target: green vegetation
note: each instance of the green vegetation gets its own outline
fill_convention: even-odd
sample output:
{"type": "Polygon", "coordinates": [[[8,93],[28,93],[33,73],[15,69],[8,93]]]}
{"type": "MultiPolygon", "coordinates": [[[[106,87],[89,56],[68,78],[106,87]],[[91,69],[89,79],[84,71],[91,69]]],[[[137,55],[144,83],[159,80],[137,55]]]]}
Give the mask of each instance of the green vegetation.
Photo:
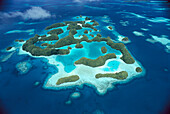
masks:
{"type": "Polygon", "coordinates": [[[113,29],[111,26],[107,27],[111,30],[113,29]]]}
{"type": "Polygon", "coordinates": [[[12,47],[7,47],[6,50],[8,50],[12,49],[12,47]]]}
{"type": "Polygon", "coordinates": [[[79,43],[77,43],[75,47],[78,48],[83,48],[83,45],[79,43]]]}
{"type": "Polygon", "coordinates": [[[94,29],[93,25],[92,25],[88,23],[84,24],[82,24],[83,27],[88,28],[94,29]]]}
{"type": "Polygon", "coordinates": [[[93,21],[95,22],[91,25],[95,26],[98,26],[100,24],[96,21],[93,21]]]}
{"type": "Polygon", "coordinates": [[[52,34],[51,36],[45,37],[47,36],[41,37],[42,38],[38,40],[41,41],[49,41],[58,40],[59,38],[57,34],[52,34]]]}
{"type": "Polygon", "coordinates": [[[47,44],[49,45],[44,49],[43,49],[39,47],[34,45],[37,41],[39,41],[38,37],[40,36],[36,34],[33,38],[30,38],[30,39],[26,41],[27,42],[23,44],[22,49],[28,52],[29,52],[34,56],[45,56],[56,55],[61,54],[62,55],[71,53],[70,52],[68,49],[57,49],[49,48],[47,47],[51,44],[47,44]]]}
{"type": "Polygon", "coordinates": [[[106,60],[114,58],[116,58],[116,55],[113,53],[109,53],[111,54],[108,54],[104,56],[100,56],[96,59],[92,60],[94,59],[89,59],[85,57],[83,57],[75,62],[75,64],[81,64],[93,67],[96,67],[101,66],[105,64],[106,60]]]}
{"type": "Polygon", "coordinates": [[[88,41],[88,37],[86,35],[82,35],[84,36],[80,39],[80,43],[82,41],[88,41]]]}
{"type": "Polygon", "coordinates": [[[67,50],[68,48],[68,50],[72,49],[72,48],[68,46],[67,50]]]}
{"type": "Polygon", "coordinates": [[[97,31],[97,29],[95,28],[92,30],[97,31]]]}
{"type": "Polygon", "coordinates": [[[74,34],[78,34],[77,33],[76,29],[71,29],[69,32],[69,34],[76,35],[74,34]]]}
{"type": "Polygon", "coordinates": [[[121,40],[123,41],[128,41],[129,40],[128,37],[126,37],[121,40]]]}
{"type": "Polygon", "coordinates": [[[123,43],[115,43],[111,40],[109,40],[108,39],[107,44],[114,49],[119,50],[122,54],[123,56],[121,58],[125,63],[129,64],[133,64],[135,61],[128,51],[123,43]]]}
{"type": "Polygon", "coordinates": [[[92,41],[95,41],[100,42],[101,41],[101,37],[97,36],[93,38],[92,41]]]}
{"type": "Polygon", "coordinates": [[[48,46],[50,44],[46,43],[42,43],[41,46],[48,46]]]}
{"type": "Polygon", "coordinates": [[[42,38],[47,36],[45,35],[43,35],[39,37],[41,37],[42,38]]]}
{"type": "Polygon", "coordinates": [[[73,76],[65,77],[58,79],[57,83],[55,84],[58,85],[69,82],[74,82],[78,80],[79,80],[79,76],[77,75],[71,75],[73,76]]]}
{"type": "Polygon", "coordinates": [[[22,39],[18,40],[20,39],[16,39],[15,42],[24,42],[24,40],[22,39]]]}
{"type": "MultiPolygon", "coordinates": [[[[27,40],[24,44],[22,48],[26,51],[31,53],[32,55],[37,56],[42,56],[40,55],[47,56],[61,54],[68,54],[70,53],[69,49],[55,49],[58,48],[74,44],[78,44],[76,46],[77,48],[81,48],[83,44],[79,44],[83,41],[90,42],[96,41],[99,42],[104,41],[112,48],[118,50],[122,53],[122,57],[121,58],[125,63],[129,64],[133,64],[135,61],[131,55],[128,51],[123,43],[114,43],[111,39],[110,37],[104,38],[102,38],[102,35],[98,33],[96,37],[92,34],[89,35],[95,38],[91,39],[90,41],[86,35],[85,35],[80,39],[75,39],[73,35],[74,35],[78,32],[76,31],[83,28],[79,25],[76,24],[81,23],[83,27],[94,29],[92,30],[97,31],[97,29],[93,27],[94,26],[87,23],[85,25],[85,21],[74,21],[76,22],[70,21],[64,21],[65,24],[61,23],[57,23],[50,26],[46,28],[47,30],[53,28],[58,27],[65,26],[68,24],[67,30],[71,30],[69,31],[69,35],[65,37],[60,39],[58,38],[58,34],[63,33],[63,30],[61,29],[55,29],[48,32],[48,34],[51,34],[51,36],[46,37],[46,35],[41,36],[41,38],[38,37],[40,37],[39,35],[35,35],[34,37],[27,40]],[[51,41],[53,40],[59,40],[54,44],[43,44],[40,46],[46,46],[46,48],[42,49],[42,48],[35,45],[34,44],[38,42],[45,41],[51,41]]],[[[95,61],[96,60],[87,60],[91,66],[100,65],[100,64],[104,64],[105,60],[106,59],[102,59],[99,57],[100,62],[98,63],[96,63],[94,62],[94,65],[91,65],[91,61],[95,61]]],[[[93,22],[97,22],[94,20],[90,21],[93,22]]],[[[86,20],[89,20],[89,18],[86,18],[86,20]]],[[[75,63],[79,63],[81,61],[79,61],[75,63]]],[[[18,41],[20,40],[15,40],[18,41]]],[[[83,60],[85,59],[80,59],[83,60]]],[[[86,64],[88,63],[83,63],[86,64]]],[[[22,39],[21,41],[23,41],[22,39]]],[[[111,27],[110,28],[111,30],[111,27]]]]}
{"type": "Polygon", "coordinates": [[[49,46],[49,48],[57,48],[69,45],[74,44],[76,44],[80,42],[80,39],[74,39],[73,35],[69,34],[69,35],[63,38],[58,41],[53,45],[49,46]]]}
{"type": "Polygon", "coordinates": [[[54,34],[58,34],[56,35],[63,33],[64,32],[60,27],[59,29],[55,29],[48,32],[48,34],[52,34],[50,35],[54,34]]]}
{"type": "Polygon", "coordinates": [[[102,53],[106,53],[107,51],[107,49],[104,45],[101,49],[102,53]]]}
{"type": "Polygon", "coordinates": [[[99,32],[97,35],[98,37],[102,37],[102,36],[99,32]]]}
{"type": "Polygon", "coordinates": [[[142,68],[138,67],[136,68],[136,72],[142,72],[142,68]]]}
{"type": "MultiPolygon", "coordinates": [[[[64,22],[68,24],[69,24],[67,28],[67,30],[70,30],[72,29],[79,30],[83,28],[79,25],[76,24],[79,22],[74,22],[70,21],[72,22],[66,21],[68,22],[64,22]]],[[[81,20],[80,23],[82,22],[81,20]]]]}
{"type": "Polygon", "coordinates": [[[90,18],[88,17],[86,17],[85,20],[90,20],[90,18]]]}
{"type": "Polygon", "coordinates": [[[100,74],[96,74],[96,76],[94,77],[99,78],[109,77],[114,78],[119,80],[123,80],[127,78],[128,77],[128,73],[126,71],[122,71],[118,73],[112,73],[100,74]]]}
{"type": "Polygon", "coordinates": [[[78,23],[82,24],[85,24],[85,21],[64,21],[65,24],[68,25],[66,24],[77,25],[78,23]]]}
{"type": "Polygon", "coordinates": [[[54,28],[66,26],[65,24],[61,23],[57,23],[53,24],[49,26],[48,26],[44,29],[47,30],[54,28]]]}
{"type": "Polygon", "coordinates": [[[96,22],[94,19],[89,22],[96,22]]]}
{"type": "Polygon", "coordinates": [[[83,32],[86,34],[89,32],[86,30],[83,32]]]}
{"type": "Polygon", "coordinates": [[[94,37],[94,35],[92,34],[89,35],[92,37],[94,37]]]}

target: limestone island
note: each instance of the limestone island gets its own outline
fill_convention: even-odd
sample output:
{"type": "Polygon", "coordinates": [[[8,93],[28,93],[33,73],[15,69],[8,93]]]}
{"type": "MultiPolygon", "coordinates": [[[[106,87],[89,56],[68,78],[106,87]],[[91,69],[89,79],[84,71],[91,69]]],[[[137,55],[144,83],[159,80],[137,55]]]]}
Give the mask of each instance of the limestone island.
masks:
{"type": "Polygon", "coordinates": [[[7,51],[12,49],[11,45],[10,47],[7,47],[6,49],[7,51]]]}
{"type": "Polygon", "coordinates": [[[108,29],[112,30],[114,29],[110,26],[108,26],[108,29]]]}
{"type": "MultiPolygon", "coordinates": [[[[125,82],[132,78],[142,74],[144,70],[129,52],[124,44],[115,42],[109,37],[105,38],[99,33],[96,34],[99,30],[94,27],[100,26],[96,20],[92,20],[88,17],[82,16],[80,14],[80,18],[76,18],[75,17],[76,21],[65,21],[60,23],[56,23],[49,26],[45,27],[46,34],[42,35],[37,34],[33,37],[25,41],[24,41],[19,53],[22,54],[28,54],[33,57],[40,58],[45,58],[49,60],[49,64],[55,65],[58,69],[58,72],[48,77],[44,83],[43,87],[46,89],[57,89],[55,90],[70,88],[76,86],[80,87],[84,85],[88,85],[97,89],[97,93],[102,94],[106,93],[108,89],[113,88],[115,84],[125,82]],[[68,67],[60,61],[57,60],[57,58],[62,56],[63,60],[66,57],[71,56],[75,52],[76,58],[72,57],[72,59],[67,59],[66,62],[72,61],[72,65],[75,68],[69,72],[65,70],[68,67]],[[89,53],[94,49],[97,43],[102,44],[98,50],[101,54],[94,57],[91,57],[89,53]],[[83,56],[77,52],[79,50],[84,51],[85,55],[83,56]],[[65,36],[61,38],[61,35],[67,33],[65,32],[69,33],[65,36]],[[88,46],[93,45],[87,51],[86,47],[90,47],[88,46]]],[[[110,25],[108,29],[113,29],[110,25]]]]}
{"type": "Polygon", "coordinates": [[[125,37],[121,40],[124,41],[129,41],[128,37],[125,37]]]}

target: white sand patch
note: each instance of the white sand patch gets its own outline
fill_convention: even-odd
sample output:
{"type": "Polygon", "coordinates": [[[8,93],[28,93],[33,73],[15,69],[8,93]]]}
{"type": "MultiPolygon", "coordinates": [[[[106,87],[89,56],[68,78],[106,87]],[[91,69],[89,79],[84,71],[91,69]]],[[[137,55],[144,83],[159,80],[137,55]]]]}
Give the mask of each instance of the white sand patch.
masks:
{"type": "Polygon", "coordinates": [[[109,26],[106,26],[107,30],[113,31],[114,30],[115,30],[114,26],[110,26],[113,28],[111,29],[109,29],[109,26]]]}
{"type": "Polygon", "coordinates": [[[123,26],[128,26],[129,24],[129,22],[127,21],[123,21],[121,19],[119,23],[123,26]]]}
{"type": "Polygon", "coordinates": [[[121,11],[116,13],[121,13],[130,14],[139,18],[146,18],[146,17],[141,15],[130,12],[125,12],[121,11]]]}
{"type": "MultiPolygon", "coordinates": [[[[97,7],[90,6],[88,5],[84,5],[84,7],[91,8],[92,9],[103,10],[107,10],[107,8],[97,7]]],[[[87,1],[95,1],[93,0],[86,0],[87,1]]],[[[81,0],[76,0],[76,1],[80,1],[81,0]]],[[[84,0],[82,0],[83,2],[84,0]]],[[[97,0],[97,1],[98,1],[99,0],[97,0]]]]}
{"type": "Polygon", "coordinates": [[[92,20],[85,20],[85,24],[87,24],[87,23],[91,25],[94,23],[90,21],[92,20]]]}
{"type": "Polygon", "coordinates": [[[105,15],[101,18],[105,18],[106,19],[110,17],[107,15],[105,15]]]}
{"type": "Polygon", "coordinates": [[[130,39],[127,41],[122,41],[124,37],[125,39],[125,36],[120,35],[116,36],[118,37],[118,41],[120,41],[126,44],[126,43],[130,43],[131,42],[130,39]]]}
{"type": "Polygon", "coordinates": [[[79,39],[83,38],[83,35],[80,36],[76,34],[74,36],[75,39],[79,39]]]}
{"type": "Polygon", "coordinates": [[[28,30],[12,30],[5,33],[5,34],[18,33],[22,33],[25,32],[30,34],[28,35],[30,35],[34,34],[35,30],[34,29],[30,29],[28,30]]]}
{"type": "Polygon", "coordinates": [[[153,43],[159,42],[160,43],[166,47],[165,51],[168,53],[170,53],[170,40],[169,40],[167,35],[162,35],[159,37],[151,34],[149,35],[153,38],[151,39],[146,39],[146,41],[153,43]]]}
{"type": "Polygon", "coordinates": [[[133,31],[133,35],[134,34],[137,36],[143,36],[145,35],[141,32],[135,31],[133,31]]]}
{"type": "Polygon", "coordinates": [[[153,35],[150,34],[150,35],[155,41],[159,42],[163,45],[168,45],[166,44],[170,43],[170,41],[165,35],[160,37],[153,35]]]}
{"type": "Polygon", "coordinates": [[[106,23],[110,23],[111,25],[111,21],[109,16],[107,15],[102,16],[104,17],[99,17],[100,19],[101,20],[106,23]]]}
{"type": "MultiPolygon", "coordinates": [[[[115,59],[111,59],[107,60],[105,64],[102,66],[93,68],[88,66],[79,64],[80,65],[75,65],[76,67],[72,72],[68,73],[64,71],[64,67],[66,67],[60,62],[56,61],[57,55],[52,55],[54,56],[40,56],[35,58],[45,58],[49,60],[48,63],[54,65],[57,69],[58,67],[58,73],[55,74],[51,76],[48,76],[43,86],[44,88],[49,89],[57,89],[55,90],[70,88],[76,85],[78,85],[81,87],[85,84],[86,84],[95,88],[99,94],[104,94],[108,91],[106,90],[113,88],[115,83],[121,83],[126,82],[133,77],[134,77],[142,73],[137,73],[135,70],[136,67],[141,66],[136,62],[133,64],[127,64],[123,62],[120,58],[121,55],[115,59]],[[96,79],[95,76],[96,74],[101,73],[113,73],[120,72],[123,71],[127,71],[129,75],[127,79],[122,81],[123,80],[119,80],[111,78],[102,78],[96,79]],[[104,66],[105,67],[109,67],[107,65],[107,63],[112,60],[115,60],[120,62],[120,64],[117,71],[113,72],[109,72],[103,71],[104,66]],[[69,82],[58,85],[56,85],[56,82],[61,78],[70,76],[73,75],[77,75],[81,78],[77,81],[73,82],[69,82]]],[[[19,52],[19,54],[27,54],[33,57],[36,57],[34,56],[33,56],[29,53],[22,50],[22,47],[20,47],[19,52]]],[[[119,34],[115,32],[116,35],[119,36],[119,34]]],[[[68,102],[69,104],[69,101],[68,102]]]]}
{"type": "Polygon", "coordinates": [[[108,19],[103,19],[105,20],[101,20],[106,23],[110,23],[110,20],[108,19]]]}
{"type": "Polygon", "coordinates": [[[170,20],[170,19],[169,19],[162,17],[154,17],[156,18],[147,19],[148,21],[156,23],[167,22],[169,22],[170,20]]]}
{"type": "Polygon", "coordinates": [[[152,39],[148,39],[150,38],[146,39],[146,41],[147,41],[154,44],[154,43],[158,42],[152,39]]]}
{"type": "MultiPolygon", "coordinates": [[[[60,62],[56,61],[57,55],[47,56],[37,56],[39,57],[33,56],[29,53],[22,50],[22,47],[20,47],[19,52],[19,54],[27,54],[33,57],[38,58],[44,58],[48,59],[48,63],[55,66],[57,69],[58,67],[58,73],[48,76],[48,77],[44,83],[43,86],[43,88],[48,89],[52,89],[57,90],[71,88],[77,85],[77,86],[81,88],[84,86],[82,85],[87,85],[93,87],[97,90],[96,92],[101,95],[105,94],[107,91],[115,87],[113,86],[118,83],[125,83],[134,77],[136,77],[139,75],[145,74],[144,73],[144,67],[142,73],[138,73],[135,71],[136,67],[143,67],[136,62],[133,64],[127,64],[119,58],[123,55],[117,55],[119,56],[115,59],[111,59],[107,60],[105,64],[103,66],[97,67],[92,67],[80,64],[76,65],[75,64],[76,68],[73,71],[69,73],[65,72],[64,68],[65,66],[60,62]],[[113,73],[120,72],[122,71],[126,71],[128,72],[128,76],[127,79],[123,80],[119,80],[112,78],[102,78],[96,79],[95,76],[96,74],[101,73],[103,74],[108,73],[113,73]],[[55,83],[61,78],[70,76],[73,75],[78,75],[80,79],[74,82],[69,82],[58,85],[55,83]],[[117,70],[113,72],[114,71],[104,71],[103,68],[107,68],[109,66],[107,66],[109,61],[113,61],[115,60],[121,63],[120,64],[117,70]]],[[[69,104],[69,101],[68,102],[69,104]]]]}
{"type": "Polygon", "coordinates": [[[75,92],[71,94],[70,97],[73,98],[79,98],[81,96],[80,92],[75,92]]]}
{"type": "Polygon", "coordinates": [[[110,26],[112,27],[112,31],[110,28],[109,30],[109,26],[106,26],[106,29],[114,32],[111,32],[116,36],[117,36],[118,39],[117,40],[126,44],[131,42],[130,39],[127,41],[122,41],[123,38],[125,38],[125,36],[121,35],[116,31],[114,26],[110,26]]]}
{"type": "MultiPolygon", "coordinates": [[[[122,61],[123,60],[118,59],[117,61],[121,62],[121,63],[117,71],[113,72],[107,72],[102,70],[102,68],[107,67],[108,59],[106,62],[103,66],[97,67],[92,67],[79,64],[80,65],[76,65],[76,68],[70,73],[66,73],[64,70],[64,66],[60,63],[55,61],[55,58],[50,58],[52,57],[48,58],[50,64],[56,65],[58,69],[58,73],[57,73],[49,77],[44,84],[44,88],[51,89],[55,89],[57,90],[62,89],[66,89],[76,85],[83,86],[81,85],[86,84],[88,85],[96,88],[98,93],[100,94],[104,94],[106,93],[108,89],[110,89],[114,87],[113,83],[124,82],[125,80],[123,81],[111,78],[102,78],[96,79],[95,76],[96,74],[101,73],[114,73],[122,71],[127,71],[129,75],[127,79],[128,80],[129,78],[134,76],[138,74],[140,74],[135,71],[135,68],[139,66],[136,61],[134,64],[127,64],[122,61]],[[77,75],[81,78],[77,81],[73,82],[69,82],[58,85],[56,85],[57,80],[61,78],[70,76],[73,75],[77,75]],[[55,64],[59,64],[59,68],[57,65],[55,64]]],[[[116,60],[114,59],[109,59],[112,60],[116,60]]]]}
{"type": "Polygon", "coordinates": [[[143,28],[140,29],[144,31],[149,31],[149,29],[143,28]]]}
{"type": "Polygon", "coordinates": [[[85,20],[86,24],[88,22],[91,22],[91,20],[85,20]]]}
{"type": "Polygon", "coordinates": [[[6,52],[11,52],[16,50],[17,48],[16,47],[12,47],[10,50],[6,50],[6,52]]]}
{"type": "Polygon", "coordinates": [[[166,23],[170,21],[170,19],[162,17],[149,18],[135,13],[130,12],[126,12],[120,11],[122,12],[116,12],[119,13],[123,14],[123,13],[132,15],[138,18],[143,18],[147,20],[148,21],[156,23],[166,22],[166,23]]]}
{"type": "Polygon", "coordinates": [[[10,57],[11,59],[11,56],[16,52],[14,51],[9,54],[5,56],[2,56],[2,58],[0,58],[0,62],[4,62],[8,60],[10,57]]]}
{"type": "Polygon", "coordinates": [[[51,34],[47,34],[46,37],[52,36],[51,35],[51,34]]]}
{"type": "Polygon", "coordinates": [[[82,24],[81,23],[77,23],[78,26],[79,24],[82,28],[82,24]]]}

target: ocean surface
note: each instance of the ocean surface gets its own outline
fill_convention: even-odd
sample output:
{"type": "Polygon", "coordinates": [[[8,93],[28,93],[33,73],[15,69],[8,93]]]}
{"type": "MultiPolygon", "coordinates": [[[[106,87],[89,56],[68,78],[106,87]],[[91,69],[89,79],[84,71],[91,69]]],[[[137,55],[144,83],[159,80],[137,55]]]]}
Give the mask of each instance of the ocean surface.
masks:
{"type": "MultiPolygon", "coordinates": [[[[166,1],[161,1],[151,0],[147,2],[128,2],[112,0],[72,0],[32,0],[28,1],[16,0],[8,0],[1,3],[0,14],[0,114],[80,114],[161,114],[159,113],[166,114],[166,110],[170,107],[170,4],[166,1]],[[124,84],[117,84],[115,88],[102,95],[97,94],[95,88],[85,85],[83,88],[75,87],[69,89],[59,90],[51,90],[43,88],[43,85],[48,76],[52,75],[58,72],[58,69],[54,66],[48,63],[48,60],[44,58],[36,58],[32,57],[27,54],[19,55],[18,53],[19,49],[18,48],[13,52],[8,52],[4,50],[10,46],[18,47],[21,45],[14,42],[17,39],[22,39],[26,40],[32,37],[36,34],[45,34],[44,28],[54,23],[62,22],[68,20],[73,20],[80,15],[87,16],[98,21],[100,25],[97,29],[101,30],[101,34],[105,37],[109,36],[117,42],[120,36],[125,36],[131,39],[129,43],[125,44],[127,48],[136,60],[140,62],[146,71],[145,75],[137,78],[135,78],[124,84]],[[27,65],[30,70],[23,74],[17,70],[16,66],[23,62],[27,62],[27,65]],[[70,94],[74,92],[78,92],[82,95],[78,98],[70,98],[70,94]],[[34,9],[32,8],[38,9],[39,14],[37,16],[29,14],[29,11],[34,9]],[[113,26],[114,31],[109,31],[106,26],[113,26]],[[71,104],[66,104],[67,99],[71,99],[71,104]],[[47,14],[42,16],[43,13],[47,14]]],[[[65,72],[71,72],[75,66],[71,64],[78,58],[85,57],[96,58],[102,53],[96,50],[101,47],[100,43],[93,46],[84,42],[86,48],[82,51],[76,50],[64,58],[58,56],[57,61],[62,62],[65,66],[65,72]],[[94,48],[93,52],[85,52],[89,48],[94,48]]],[[[114,69],[120,64],[117,62],[110,62],[108,65],[115,64],[114,69]]],[[[59,38],[66,36],[63,33],[59,38]]],[[[114,50],[109,49],[109,53],[114,50]]],[[[107,71],[109,69],[103,69],[107,71]]]]}

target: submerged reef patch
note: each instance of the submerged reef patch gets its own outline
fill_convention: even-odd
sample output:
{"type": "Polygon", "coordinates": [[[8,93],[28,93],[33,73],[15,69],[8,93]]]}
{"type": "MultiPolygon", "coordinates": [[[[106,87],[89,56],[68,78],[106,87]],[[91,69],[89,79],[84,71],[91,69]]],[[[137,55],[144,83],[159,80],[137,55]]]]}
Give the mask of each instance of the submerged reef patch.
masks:
{"type": "Polygon", "coordinates": [[[20,62],[16,64],[16,68],[20,75],[21,74],[25,74],[29,72],[29,71],[32,67],[32,66],[29,62],[25,61],[24,62],[20,62]]]}

